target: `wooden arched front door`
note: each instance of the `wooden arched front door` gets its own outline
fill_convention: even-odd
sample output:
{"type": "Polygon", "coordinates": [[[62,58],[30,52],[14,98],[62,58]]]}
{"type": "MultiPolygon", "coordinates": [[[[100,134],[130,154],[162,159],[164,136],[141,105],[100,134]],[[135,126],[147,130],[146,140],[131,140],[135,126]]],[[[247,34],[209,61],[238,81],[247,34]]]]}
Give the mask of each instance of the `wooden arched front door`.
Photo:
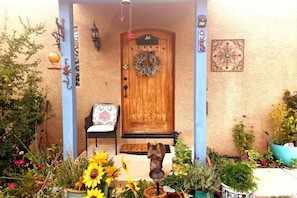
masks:
{"type": "Polygon", "coordinates": [[[122,106],[122,136],[149,134],[153,135],[170,134],[174,131],[174,52],[175,34],[167,31],[146,29],[133,31],[134,36],[134,40],[129,40],[126,33],[121,34],[121,58],[122,106]],[[158,66],[158,70],[156,70],[155,74],[150,76],[151,72],[147,72],[147,66],[154,68],[153,66],[158,66]],[[144,75],[141,75],[141,70],[144,75]]]}

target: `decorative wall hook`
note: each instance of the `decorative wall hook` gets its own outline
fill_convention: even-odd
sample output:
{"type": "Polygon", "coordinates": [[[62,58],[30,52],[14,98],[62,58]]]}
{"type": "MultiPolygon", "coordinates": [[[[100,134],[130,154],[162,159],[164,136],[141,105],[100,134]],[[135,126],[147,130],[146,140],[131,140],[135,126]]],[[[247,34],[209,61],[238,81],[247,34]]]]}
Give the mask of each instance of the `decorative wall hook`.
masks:
{"type": "Polygon", "coordinates": [[[97,51],[99,51],[100,47],[100,43],[99,30],[96,26],[95,22],[94,21],[93,26],[90,30],[91,30],[91,40],[92,40],[97,51]]]}
{"type": "Polygon", "coordinates": [[[56,44],[54,45],[57,45],[60,50],[60,40],[61,38],[63,42],[65,39],[65,35],[64,24],[65,20],[63,19],[61,19],[61,25],[59,22],[57,17],[56,20],[57,30],[56,30],[50,34],[53,34],[51,35],[55,38],[56,44]]]}
{"type": "Polygon", "coordinates": [[[70,80],[69,76],[71,72],[70,66],[67,64],[68,59],[65,59],[65,64],[63,68],[63,73],[66,77],[66,80],[63,80],[64,83],[65,81],[67,89],[72,89],[72,86],[70,84],[70,80]]]}

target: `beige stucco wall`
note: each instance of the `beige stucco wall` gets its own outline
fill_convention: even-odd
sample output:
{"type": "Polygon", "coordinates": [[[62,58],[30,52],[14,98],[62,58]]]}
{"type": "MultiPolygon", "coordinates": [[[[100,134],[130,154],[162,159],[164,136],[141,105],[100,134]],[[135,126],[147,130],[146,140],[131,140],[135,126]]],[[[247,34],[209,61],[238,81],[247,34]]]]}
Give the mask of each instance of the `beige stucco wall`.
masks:
{"type": "MultiPolygon", "coordinates": [[[[211,39],[245,39],[244,66],[244,72],[211,72],[208,68],[208,97],[209,113],[207,118],[208,142],[209,146],[225,153],[232,153],[236,150],[231,138],[230,130],[234,124],[233,119],[240,120],[243,114],[247,115],[249,125],[253,125],[256,133],[256,140],[255,147],[262,151],[266,148],[266,137],[262,131],[265,130],[272,133],[271,124],[269,117],[269,113],[272,104],[279,102],[281,100],[284,89],[288,89],[292,91],[296,91],[297,58],[296,60],[297,49],[296,45],[297,41],[296,35],[297,31],[297,13],[296,15],[297,2],[292,0],[287,0],[282,2],[275,0],[263,0],[259,1],[255,0],[242,0],[238,1],[234,0],[211,0],[208,4],[208,9],[209,45],[211,39]]],[[[209,56],[208,62],[210,62],[210,51],[209,56]]]]}
{"type": "MultiPolygon", "coordinates": [[[[287,0],[280,5],[279,0],[223,0],[209,0],[208,5],[208,55],[207,98],[208,104],[207,127],[207,145],[223,154],[237,154],[232,138],[231,129],[234,123],[234,119],[240,119],[243,114],[248,116],[249,125],[253,125],[256,132],[256,148],[263,152],[266,147],[266,138],[262,130],[272,131],[268,115],[271,105],[281,100],[283,89],[295,90],[296,76],[296,37],[297,3],[293,0],[287,0]],[[244,72],[210,72],[210,43],[212,39],[245,39],[244,66],[244,72]]],[[[120,33],[127,31],[129,26],[126,22],[121,24],[119,20],[120,10],[120,4],[101,4],[99,5],[74,5],[74,25],[79,28],[80,69],[81,86],[77,87],[77,112],[78,142],[78,153],[84,149],[84,118],[89,112],[91,105],[96,102],[121,102],[120,93],[121,89],[120,78],[120,33]],[[101,42],[101,51],[96,51],[90,38],[90,30],[94,20],[100,30],[101,42]]],[[[188,2],[186,3],[154,4],[133,4],[133,29],[150,28],[158,28],[175,32],[176,36],[175,69],[175,129],[185,130],[185,139],[188,144],[193,144],[194,64],[194,17],[195,3],[188,2]]],[[[50,142],[62,142],[61,82],[61,74],[57,71],[52,71],[45,68],[50,64],[46,57],[50,51],[55,50],[54,39],[50,34],[55,28],[55,19],[58,15],[58,2],[53,0],[26,0],[22,1],[14,0],[0,0],[0,25],[2,30],[5,12],[8,14],[8,28],[19,28],[18,16],[28,17],[31,24],[44,23],[46,32],[40,40],[45,46],[44,50],[38,54],[42,61],[39,69],[43,72],[44,82],[43,86],[48,86],[49,90],[48,97],[51,103],[55,117],[48,121],[47,130],[50,142]]],[[[133,140],[121,139],[119,143],[129,142],[133,140]]]]}

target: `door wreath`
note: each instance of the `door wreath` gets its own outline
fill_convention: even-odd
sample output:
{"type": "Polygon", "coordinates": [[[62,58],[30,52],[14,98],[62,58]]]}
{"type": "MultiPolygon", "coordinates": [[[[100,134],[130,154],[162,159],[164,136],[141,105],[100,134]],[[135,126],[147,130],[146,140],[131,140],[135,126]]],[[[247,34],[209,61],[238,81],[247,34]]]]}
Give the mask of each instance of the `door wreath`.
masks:
{"type": "Polygon", "coordinates": [[[134,66],[139,75],[145,75],[149,77],[153,76],[155,75],[157,70],[159,70],[159,63],[160,63],[159,59],[155,54],[154,52],[149,52],[145,51],[140,53],[135,56],[135,64],[134,66]]]}

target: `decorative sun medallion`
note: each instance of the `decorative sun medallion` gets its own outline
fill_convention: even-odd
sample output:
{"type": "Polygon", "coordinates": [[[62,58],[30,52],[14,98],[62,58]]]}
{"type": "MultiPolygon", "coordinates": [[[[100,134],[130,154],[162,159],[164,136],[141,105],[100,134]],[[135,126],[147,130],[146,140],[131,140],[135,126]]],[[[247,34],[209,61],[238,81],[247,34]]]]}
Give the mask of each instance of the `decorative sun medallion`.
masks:
{"type": "Polygon", "coordinates": [[[244,39],[233,39],[229,40],[212,40],[211,47],[211,71],[216,72],[242,72],[244,69],[244,39]]]}

